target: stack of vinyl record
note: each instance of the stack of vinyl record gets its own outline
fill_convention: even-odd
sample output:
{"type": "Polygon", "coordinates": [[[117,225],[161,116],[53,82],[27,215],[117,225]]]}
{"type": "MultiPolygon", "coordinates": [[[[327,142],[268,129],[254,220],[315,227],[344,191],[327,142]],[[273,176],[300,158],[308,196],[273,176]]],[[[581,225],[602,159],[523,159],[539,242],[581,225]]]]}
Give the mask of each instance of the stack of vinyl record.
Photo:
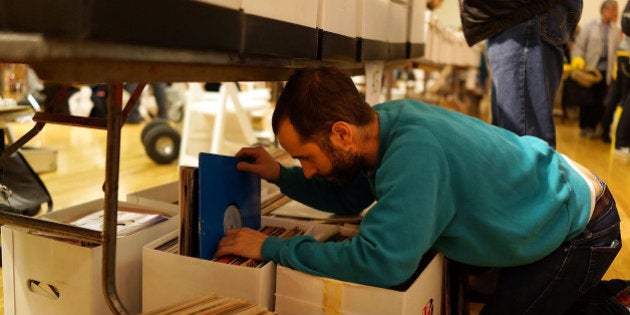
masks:
{"type": "MultiPolygon", "coordinates": [[[[214,261],[230,264],[250,267],[259,268],[263,266],[267,262],[259,260],[251,259],[233,255],[224,256],[212,259],[214,261]]],[[[287,238],[298,235],[302,235],[306,232],[297,227],[289,229],[281,227],[263,226],[259,231],[268,235],[283,238],[287,238]]]]}
{"type": "Polygon", "coordinates": [[[149,315],[163,315],[186,314],[204,314],[208,315],[217,314],[229,314],[252,315],[261,315],[274,314],[264,307],[259,305],[253,304],[243,299],[220,297],[212,293],[195,299],[161,308],[142,314],[149,315]]]}

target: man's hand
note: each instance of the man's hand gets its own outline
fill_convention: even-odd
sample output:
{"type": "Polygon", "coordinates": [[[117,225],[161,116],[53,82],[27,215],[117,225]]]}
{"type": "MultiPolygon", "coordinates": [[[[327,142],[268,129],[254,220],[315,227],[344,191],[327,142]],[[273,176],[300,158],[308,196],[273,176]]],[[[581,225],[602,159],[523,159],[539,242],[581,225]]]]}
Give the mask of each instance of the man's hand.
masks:
{"type": "Polygon", "coordinates": [[[261,251],[263,242],[269,236],[265,234],[249,228],[241,228],[237,229],[231,229],[226,231],[224,236],[221,240],[214,256],[219,257],[231,254],[247,258],[259,260],[263,260],[261,251]]]}
{"type": "Polygon", "coordinates": [[[237,152],[235,156],[240,158],[244,158],[246,161],[237,162],[237,169],[240,171],[245,171],[253,173],[268,181],[274,182],[278,179],[280,172],[280,166],[262,146],[257,146],[253,147],[246,147],[237,152]]]}

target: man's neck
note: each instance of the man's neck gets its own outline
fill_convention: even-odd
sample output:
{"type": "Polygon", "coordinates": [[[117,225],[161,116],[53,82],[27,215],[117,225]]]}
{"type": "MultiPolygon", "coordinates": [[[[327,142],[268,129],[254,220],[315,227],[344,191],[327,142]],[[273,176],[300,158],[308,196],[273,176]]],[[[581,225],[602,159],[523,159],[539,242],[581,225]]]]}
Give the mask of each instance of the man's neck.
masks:
{"type": "Polygon", "coordinates": [[[362,128],[362,134],[360,147],[361,149],[360,153],[367,168],[372,169],[376,166],[379,151],[380,135],[380,131],[379,118],[376,112],[372,120],[366,127],[362,128]]]}

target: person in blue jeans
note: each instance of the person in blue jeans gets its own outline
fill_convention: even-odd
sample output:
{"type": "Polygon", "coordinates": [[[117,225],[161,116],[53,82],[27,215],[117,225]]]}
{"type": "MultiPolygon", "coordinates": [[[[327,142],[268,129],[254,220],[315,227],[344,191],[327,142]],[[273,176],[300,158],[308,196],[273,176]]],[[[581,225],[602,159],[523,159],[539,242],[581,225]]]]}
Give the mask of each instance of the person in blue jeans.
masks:
{"type": "MultiPolygon", "coordinates": [[[[109,93],[109,87],[105,84],[97,84],[92,86],[92,93],[91,100],[93,101],[94,105],[90,113],[90,117],[107,117],[107,101],[109,93]]],[[[158,82],[156,83],[150,83],[158,107],[156,118],[163,119],[167,119],[168,101],[166,94],[167,83],[158,82]]],[[[139,108],[140,104],[138,99],[134,104],[127,118],[126,123],[133,124],[137,124],[143,121],[139,108]]],[[[130,95],[133,94],[139,83],[125,83],[124,88],[130,95]]]]}
{"type": "Polygon", "coordinates": [[[582,0],[562,0],[558,1],[536,0],[501,1],[497,0],[460,0],[462,27],[466,40],[471,46],[482,40],[487,39],[487,55],[492,77],[491,103],[492,111],[492,123],[521,135],[531,135],[543,139],[553,148],[556,144],[556,134],[553,116],[553,108],[556,92],[560,84],[563,68],[564,52],[581,16],[582,8],[582,0]]]}
{"type": "Polygon", "coordinates": [[[404,283],[412,277],[425,253],[433,248],[451,260],[475,266],[500,268],[498,287],[481,314],[577,314],[604,307],[620,307],[612,297],[623,288],[600,280],[621,248],[620,221],[615,202],[607,187],[594,173],[561,154],[537,137],[518,135],[508,130],[488,124],[476,118],[414,100],[397,100],[371,106],[367,104],[348,75],[335,68],[299,68],[289,79],[276,104],[272,119],[272,127],[280,144],[288,154],[300,162],[300,166],[282,166],[262,147],[245,147],[235,155],[244,159],[236,165],[237,170],[251,172],[277,185],[286,196],[315,208],[339,214],[358,214],[370,205],[359,226],[359,234],[344,242],[321,242],[310,236],[298,236],[286,239],[269,236],[248,228],[227,230],[214,256],[233,254],[250,258],[270,260],[310,274],[379,287],[392,287],[404,283]]]}
{"type": "MultiPolygon", "coordinates": [[[[157,108],[156,118],[163,119],[167,119],[167,110],[168,102],[166,92],[167,83],[161,82],[154,82],[150,84],[153,89],[153,94],[156,100],[157,108]]],[[[142,122],[143,119],[140,113],[139,107],[141,102],[138,100],[134,105],[126,121],[128,123],[136,124],[142,122]]],[[[131,94],[134,92],[138,85],[138,83],[126,83],[124,86],[125,90],[131,94]]]]}

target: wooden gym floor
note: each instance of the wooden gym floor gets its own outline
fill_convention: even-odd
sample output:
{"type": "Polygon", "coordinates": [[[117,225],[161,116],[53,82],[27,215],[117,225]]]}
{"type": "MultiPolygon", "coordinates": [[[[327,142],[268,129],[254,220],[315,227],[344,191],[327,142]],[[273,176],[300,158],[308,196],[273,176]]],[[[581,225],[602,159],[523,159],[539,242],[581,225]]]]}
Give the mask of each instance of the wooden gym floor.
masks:
{"type": "MultiPolygon", "coordinates": [[[[54,148],[58,150],[57,171],[40,174],[51,194],[55,209],[61,209],[74,205],[103,197],[102,185],[104,181],[105,169],[106,131],[56,125],[46,125],[42,132],[26,145],[30,146],[54,148]]],[[[616,199],[622,219],[623,242],[626,244],[605,276],[606,279],[615,278],[630,279],[630,196],[629,192],[630,182],[630,157],[621,157],[614,154],[611,145],[603,143],[597,139],[580,138],[577,123],[573,120],[557,122],[558,150],[591,169],[607,182],[616,199]]],[[[144,124],[137,125],[125,125],[122,129],[119,193],[119,199],[123,200],[128,193],[178,180],[177,162],[167,165],[157,165],[145,153],[139,137],[144,124]]],[[[11,127],[16,136],[20,136],[32,127],[32,123],[12,123],[11,127]]],[[[0,303],[0,313],[4,312],[4,303],[0,303]]]]}

